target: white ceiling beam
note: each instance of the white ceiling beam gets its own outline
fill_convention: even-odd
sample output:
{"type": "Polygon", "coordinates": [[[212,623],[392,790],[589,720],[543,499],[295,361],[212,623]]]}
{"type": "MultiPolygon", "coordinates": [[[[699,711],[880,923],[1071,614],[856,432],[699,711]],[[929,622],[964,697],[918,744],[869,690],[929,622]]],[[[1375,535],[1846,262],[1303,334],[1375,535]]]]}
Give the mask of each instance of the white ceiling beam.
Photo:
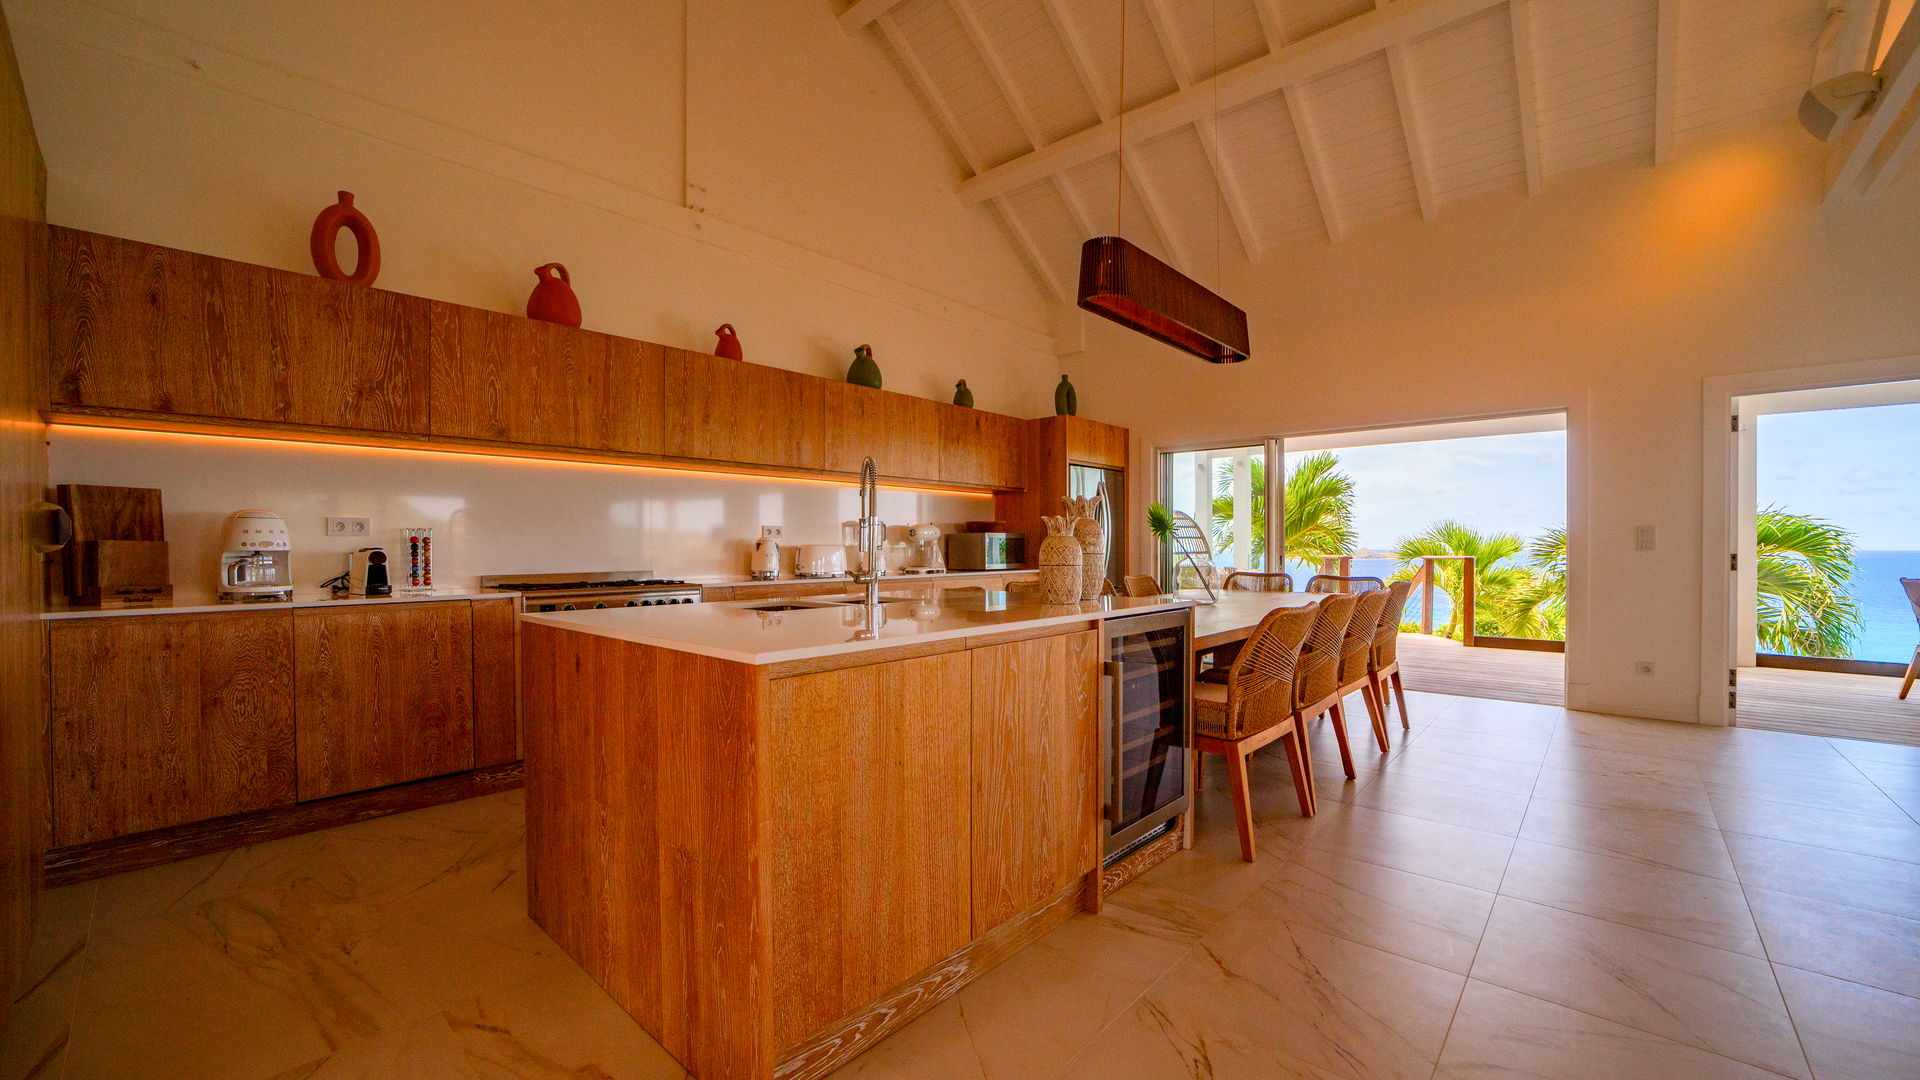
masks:
{"type": "Polygon", "coordinates": [[[1220,193],[1243,250],[1249,259],[1258,258],[1263,248],[1252,226],[1251,218],[1237,172],[1226,157],[1219,143],[1215,121],[1211,118],[1204,118],[1196,124],[1196,131],[1215,177],[1220,193]]]}
{"type": "Polygon", "coordinates": [[[974,9],[970,0],[949,0],[950,7],[985,65],[1032,148],[1037,150],[1046,143],[1032,114],[1004,62],[989,38],[974,9]]]}
{"type": "Polygon", "coordinates": [[[1423,219],[1432,220],[1437,212],[1436,197],[1433,184],[1431,162],[1411,83],[1405,46],[1395,44],[1385,51],[1397,108],[1400,118],[1418,204],[1423,219]]]}
{"type": "Polygon", "coordinates": [[[977,175],[982,171],[982,159],[965,134],[956,116],[948,105],[914,50],[890,18],[880,17],[875,21],[885,40],[893,49],[919,90],[927,99],[954,146],[958,149],[969,171],[977,175]]]}
{"type": "Polygon", "coordinates": [[[1106,121],[1114,115],[1115,107],[1106,100],[1082,38],[1060,7],[1059,0],[1042,0],[1042,5],[1074,68],[1099,120],[1106,121]]]}
{"type": "Polygon", "coordinates": [[[1033,238],[1004,199],[994,198],[988,202],[998,213],[1033,267],[1036,275],[1058,301],[1069,303],[1073,300],[1050,263],[1045,259],[1033,238]]]}
{"type": "Polygon", "coordinates": [[[1884,189],[1915,152],[1915,128],[1920,110],[1920,14],[1908,18],[1894,39],[1879,69],[1881,87],[1869,111],[1852,121],[1839,137],[1825,169],[1826,200],[1873,195],[1884,189]]]}
{"type": "Polygon", "coordinates": [[[1301,94],[1294,87],[1285,87],[1282,91],[1298,144],[1329,240],[1338,243],[1343,237],[1344,230],[1333,201],[1330,184],[1326,172],[1325,161],[1313,123],[1301,94]]]}
{"type": "Polygon", "coordinates": [[[1509,15],[1516,79],[1519,122],[1527,189],[1530,194],[1538,194],[1543,186],[1544,174],[1540,138],[1536,73],[1536,55],[1532,25],[1532,0],[1509,0],[1509,15]]]}
{"type": "Polygon", "coordinates": [[[1170,259],[1185,269],[1191,270],[1193,265],[1181,239],[1172,229],[1156,190],[1140,168],[1136,155],[1125,155],[1123,159],[1125,173],[1135,189],[1149,222],[1163,241],[1170,259]]]}
{"type": "Polygon", "coordinates": [[[1083,239],[1106,234],[1096,230],[1084,206],[1064,176],[1057,174],[1051,179],[1057,193],[1067,207],[1075,225],[1083,239]]]}
{"type": "Polygon", "coordinates": [[[1277,8],[1277,0],[1253,0],[1269,53],[1277,52],[1285,45],[1284,22],[1277,8]]]}
{"type": "Polygon", "coordinates": [[[1680,0],[1659,0],[1657,9],[1653,162],[1657,165],[1669,162],[1673,153],[1677,112],[1680,0]]]}
{"type": "MultiPolygon", "coordinates": [[[[1388,9],[1365,13],[1302,41],[1243,64],[1127,112],[1126,122],[1130,135],[1142,141],[1174,131],[1218,110],[1225,111],[1336,69],[1506,2],[1502,0],[1397,0],[1388,9]]],[[[961,182],[957,190],[966,200],[978,202],[1019,189],[1053,173],[1086,163],[1114,151],[1118,118],[1101,123],[961,182]]]]}
{"type": "Polygon", "coordinates": [[[1810,80],[1810,85],[1847,72],[1866,69],[1870,66],[1874,32],[1881,5],[1870,0],[1829,0],[1825,23],[1816,41],[1816,56],[1810,80]]]}
{"type": "Polygon", "coordinates": [[[840,25],[847,34],[856,34],[868,25],[878,21],[905,0],[857,0],[839,16],[840,25]]]}
{"type": "Polygon", "coordinates": [[[1145,11],[1157,42],[1167,60],[1178,89],[1184,90],[1192,85],[1193,77],[1192,67],[1179,40],[1172,16],[1166,5],[1166,0],[1143,0],[1145,11]]]}

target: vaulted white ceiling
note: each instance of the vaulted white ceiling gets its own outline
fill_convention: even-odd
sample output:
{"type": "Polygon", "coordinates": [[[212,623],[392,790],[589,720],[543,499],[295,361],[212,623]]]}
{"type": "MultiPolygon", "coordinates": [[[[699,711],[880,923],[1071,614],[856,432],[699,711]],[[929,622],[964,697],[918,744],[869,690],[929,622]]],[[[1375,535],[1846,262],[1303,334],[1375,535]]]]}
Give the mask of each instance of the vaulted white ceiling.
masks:
{"type": "Polygon", "coordinates": [[[1432,219],[1457,200],[1504,188],[1537,192],[1558,173],[1635,158],[1657,166],[1696,139],[1790,116],[1805,89],[1869,47],[1875,3],[1807,0],[1125,0],[1124,177],[1114,154],[1121,114],[1121,0],[856,0],[840,16],[850,33],[878,33],[917,88],[969,173],[959,196],[995,207],[1051,295],[1071,299],[1082,240],[1116,231],[1116,190],[1123,187],[1121,233],[1175,266],[1197,275],[1219,259],[1259,258],[1283,245],[1385,219],[1432,219]]]}

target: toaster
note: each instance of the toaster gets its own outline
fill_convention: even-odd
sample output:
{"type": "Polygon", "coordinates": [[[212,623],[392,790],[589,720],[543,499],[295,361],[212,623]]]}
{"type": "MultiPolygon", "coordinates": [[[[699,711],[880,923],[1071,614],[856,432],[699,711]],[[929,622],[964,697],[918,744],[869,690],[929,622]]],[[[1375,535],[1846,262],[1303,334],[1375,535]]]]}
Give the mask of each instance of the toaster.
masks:
{"type": "Polygon", "coordinates": [[[847,574],[846,548],[839,545],[802,545],[797,552],[795,576],[805,578],[821,578],[838,576],[847,574]]]}

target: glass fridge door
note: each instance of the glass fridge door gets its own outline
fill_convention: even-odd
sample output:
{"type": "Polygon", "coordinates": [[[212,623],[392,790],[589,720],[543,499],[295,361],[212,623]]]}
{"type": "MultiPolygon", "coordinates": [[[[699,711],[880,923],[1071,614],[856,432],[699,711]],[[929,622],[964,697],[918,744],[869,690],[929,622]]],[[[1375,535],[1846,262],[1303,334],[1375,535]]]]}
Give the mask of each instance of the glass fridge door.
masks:
{"type": "Polygon", "coordinates": [[[1187,804],[1191,655],[1188,611],[1183,610],[1107,621],[1106,664],[1109,722],[1103,726],[1106,748],[1108,820],[1107,853],[1118,852],[1181,811],[1187,804]]]}

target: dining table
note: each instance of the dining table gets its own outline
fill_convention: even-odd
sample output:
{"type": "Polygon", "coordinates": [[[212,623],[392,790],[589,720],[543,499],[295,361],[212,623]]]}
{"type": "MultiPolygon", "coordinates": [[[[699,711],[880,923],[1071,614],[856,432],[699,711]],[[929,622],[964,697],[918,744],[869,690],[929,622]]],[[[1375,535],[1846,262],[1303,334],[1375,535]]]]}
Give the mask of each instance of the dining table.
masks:
{"type": "Polygon", "coordinates": [[[1326,598],[1323,593],[1218,591],[1214,603],[1205,603],[1206,593],[1201,590],[1183,590],[1171,595],[1202,602],[1193,608],[1193,651],[1197,654],[1209,653],[1239,644],[1249,638],[1265,616],[1275,609],[1311,606],[1326,598]]]}

